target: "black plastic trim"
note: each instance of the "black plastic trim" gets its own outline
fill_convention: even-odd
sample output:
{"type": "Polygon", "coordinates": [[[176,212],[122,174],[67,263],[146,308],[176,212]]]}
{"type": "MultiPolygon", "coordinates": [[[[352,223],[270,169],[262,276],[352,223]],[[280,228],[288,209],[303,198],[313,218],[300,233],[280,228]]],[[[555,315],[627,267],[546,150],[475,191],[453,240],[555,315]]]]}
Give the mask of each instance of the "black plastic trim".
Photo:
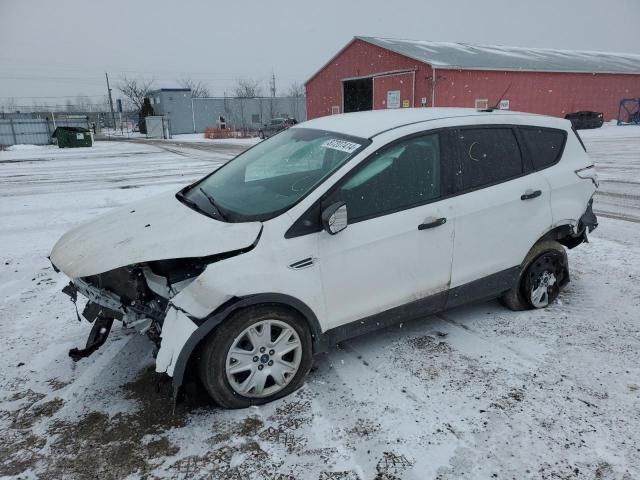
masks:
{"type": "Polygon", "coordinates": [[[448,292],[446,290],[429,296],[355,321],[327,330],[324,335],[327,345],[333,345],[342,341],[359,336],[387,327],[397,324],[433,314],[442,311],[446,304],[448,292]]]}
{"type": "Polygon", "coordinates": [[[515,266],[454,288],[449,291],[446,307],[446,309],[452,308],[473,302],[492,299],[509,290],[513,287],[518,279],[521,267],[515,266]]]}

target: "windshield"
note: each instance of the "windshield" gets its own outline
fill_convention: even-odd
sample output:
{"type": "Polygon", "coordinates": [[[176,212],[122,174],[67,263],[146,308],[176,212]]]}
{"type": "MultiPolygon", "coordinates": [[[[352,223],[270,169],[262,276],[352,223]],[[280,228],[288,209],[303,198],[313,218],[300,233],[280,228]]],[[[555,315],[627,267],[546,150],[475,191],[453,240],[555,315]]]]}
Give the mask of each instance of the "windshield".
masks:
{"type": "Polygon", "coordinates": [[[293,128],[284,131],[258,144],[199,182],[191,186],[186,193],[178,195],[184,203],[215,218],[230,222],[263,221],[276,216],[294,205],[349,159],[371,142],[367,140],[315,129],[293,128]]]}

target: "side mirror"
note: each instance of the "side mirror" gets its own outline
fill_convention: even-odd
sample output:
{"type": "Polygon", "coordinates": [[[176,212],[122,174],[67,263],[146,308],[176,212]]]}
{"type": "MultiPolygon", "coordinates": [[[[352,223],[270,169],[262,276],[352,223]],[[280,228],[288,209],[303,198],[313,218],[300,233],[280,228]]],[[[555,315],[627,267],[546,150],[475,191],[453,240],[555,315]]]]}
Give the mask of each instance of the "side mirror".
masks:
{"type": "Polygon", "coordinates": [[[346,202],[336,202],[325,209],[322,213],[321,217],[324,230],[329,234],[334,235],[345,229],[348,224],[348,216],[346,202]]]}

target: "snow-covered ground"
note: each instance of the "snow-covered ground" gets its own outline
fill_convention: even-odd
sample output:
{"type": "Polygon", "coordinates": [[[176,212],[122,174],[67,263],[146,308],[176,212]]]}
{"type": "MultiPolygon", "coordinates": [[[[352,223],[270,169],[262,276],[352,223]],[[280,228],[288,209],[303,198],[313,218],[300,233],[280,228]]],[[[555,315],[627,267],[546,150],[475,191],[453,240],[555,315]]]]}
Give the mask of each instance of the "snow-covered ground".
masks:
{"type": "Polygon", "coordinates": [[[622,126],[618,127],[611,123],[607,123],[601,129],[581,130],[580,134],[597,166],[601,184],[597,196],[596,207],[597,213],[611,217],[640,222],[640,127],[635,125],[622,126]]]}
{"type": "Polygon", "coordinates": [[[461,308],[349,341],[318,357],[306,385],[292,396],[265,406],[235,411],[219,411],[195,391],[172,414],[170,386],[153,372],[149,341],[116,327],[105,346],[89,358],[73,364],[66,351],[85,342],[90,325],[78,321],[72,304],[60,291],[67,280],[54,272],[46,258],[54,241],[72,225],[130,201],[164,190],[174,190],[226,162],[233,153],[217,145],[205,151],[188,146],[123,142],[97,142],[93,149],[22,148],[0,153],[0,353],[0,476],[28,478],[129,478],[338,479],[640,479],[640,205],[638,188],[640,168],[640,127],[609,127],[581,134],[599,167],[604,184],[594,206],[605,214],[589,243],[569,252],[573,279],[554,306],[542,311],[513,313],[493,301],[461,308]]]}

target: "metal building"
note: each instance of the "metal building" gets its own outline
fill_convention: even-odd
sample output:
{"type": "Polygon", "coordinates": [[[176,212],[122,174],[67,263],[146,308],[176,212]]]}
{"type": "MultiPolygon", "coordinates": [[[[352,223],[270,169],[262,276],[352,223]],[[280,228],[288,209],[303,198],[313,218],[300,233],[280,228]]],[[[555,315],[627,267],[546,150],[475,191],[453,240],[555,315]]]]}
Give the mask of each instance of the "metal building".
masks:
{"type": "Polygon", "coordinates": [[[584,110],[603,112],[606,121],[617,117],[619,101],[623,98],[640,96],[640,55],[630,54],[481,45],[392,39],[369,37],[356,37],[306,82],[307,106],[308,118],[346,112],[376,109],[430,106],[474,107],[479,108],[495,104],[504,92],[499,108],[558,116],[563,116],[567,113],[584,110]]]}
{"type": "Polygon", "coordinates": [[[190,89],[180,89],[164,88],[150,92],[148,96],[154,109],[155,115],[161,115],[169,118],[171,134],[202,133],[207,129],[219,126],[219,118],[223,118],[228,128],[251,131],[259,129],[273,117],[291,117],[301,121],[306,120],[306,103],[304,97],[266,97],[246,98],[226,97],[192,98],[190,89]]]}
{"type": "Polygon", "coordinates": [[[191,90],[187,88],[163,88],[147,93],[155,115],[168,117],[170,120],[170,126],[172,134],[177,134],[194,133],[193,124],[193,120],[192,99],[191,90]]]}

